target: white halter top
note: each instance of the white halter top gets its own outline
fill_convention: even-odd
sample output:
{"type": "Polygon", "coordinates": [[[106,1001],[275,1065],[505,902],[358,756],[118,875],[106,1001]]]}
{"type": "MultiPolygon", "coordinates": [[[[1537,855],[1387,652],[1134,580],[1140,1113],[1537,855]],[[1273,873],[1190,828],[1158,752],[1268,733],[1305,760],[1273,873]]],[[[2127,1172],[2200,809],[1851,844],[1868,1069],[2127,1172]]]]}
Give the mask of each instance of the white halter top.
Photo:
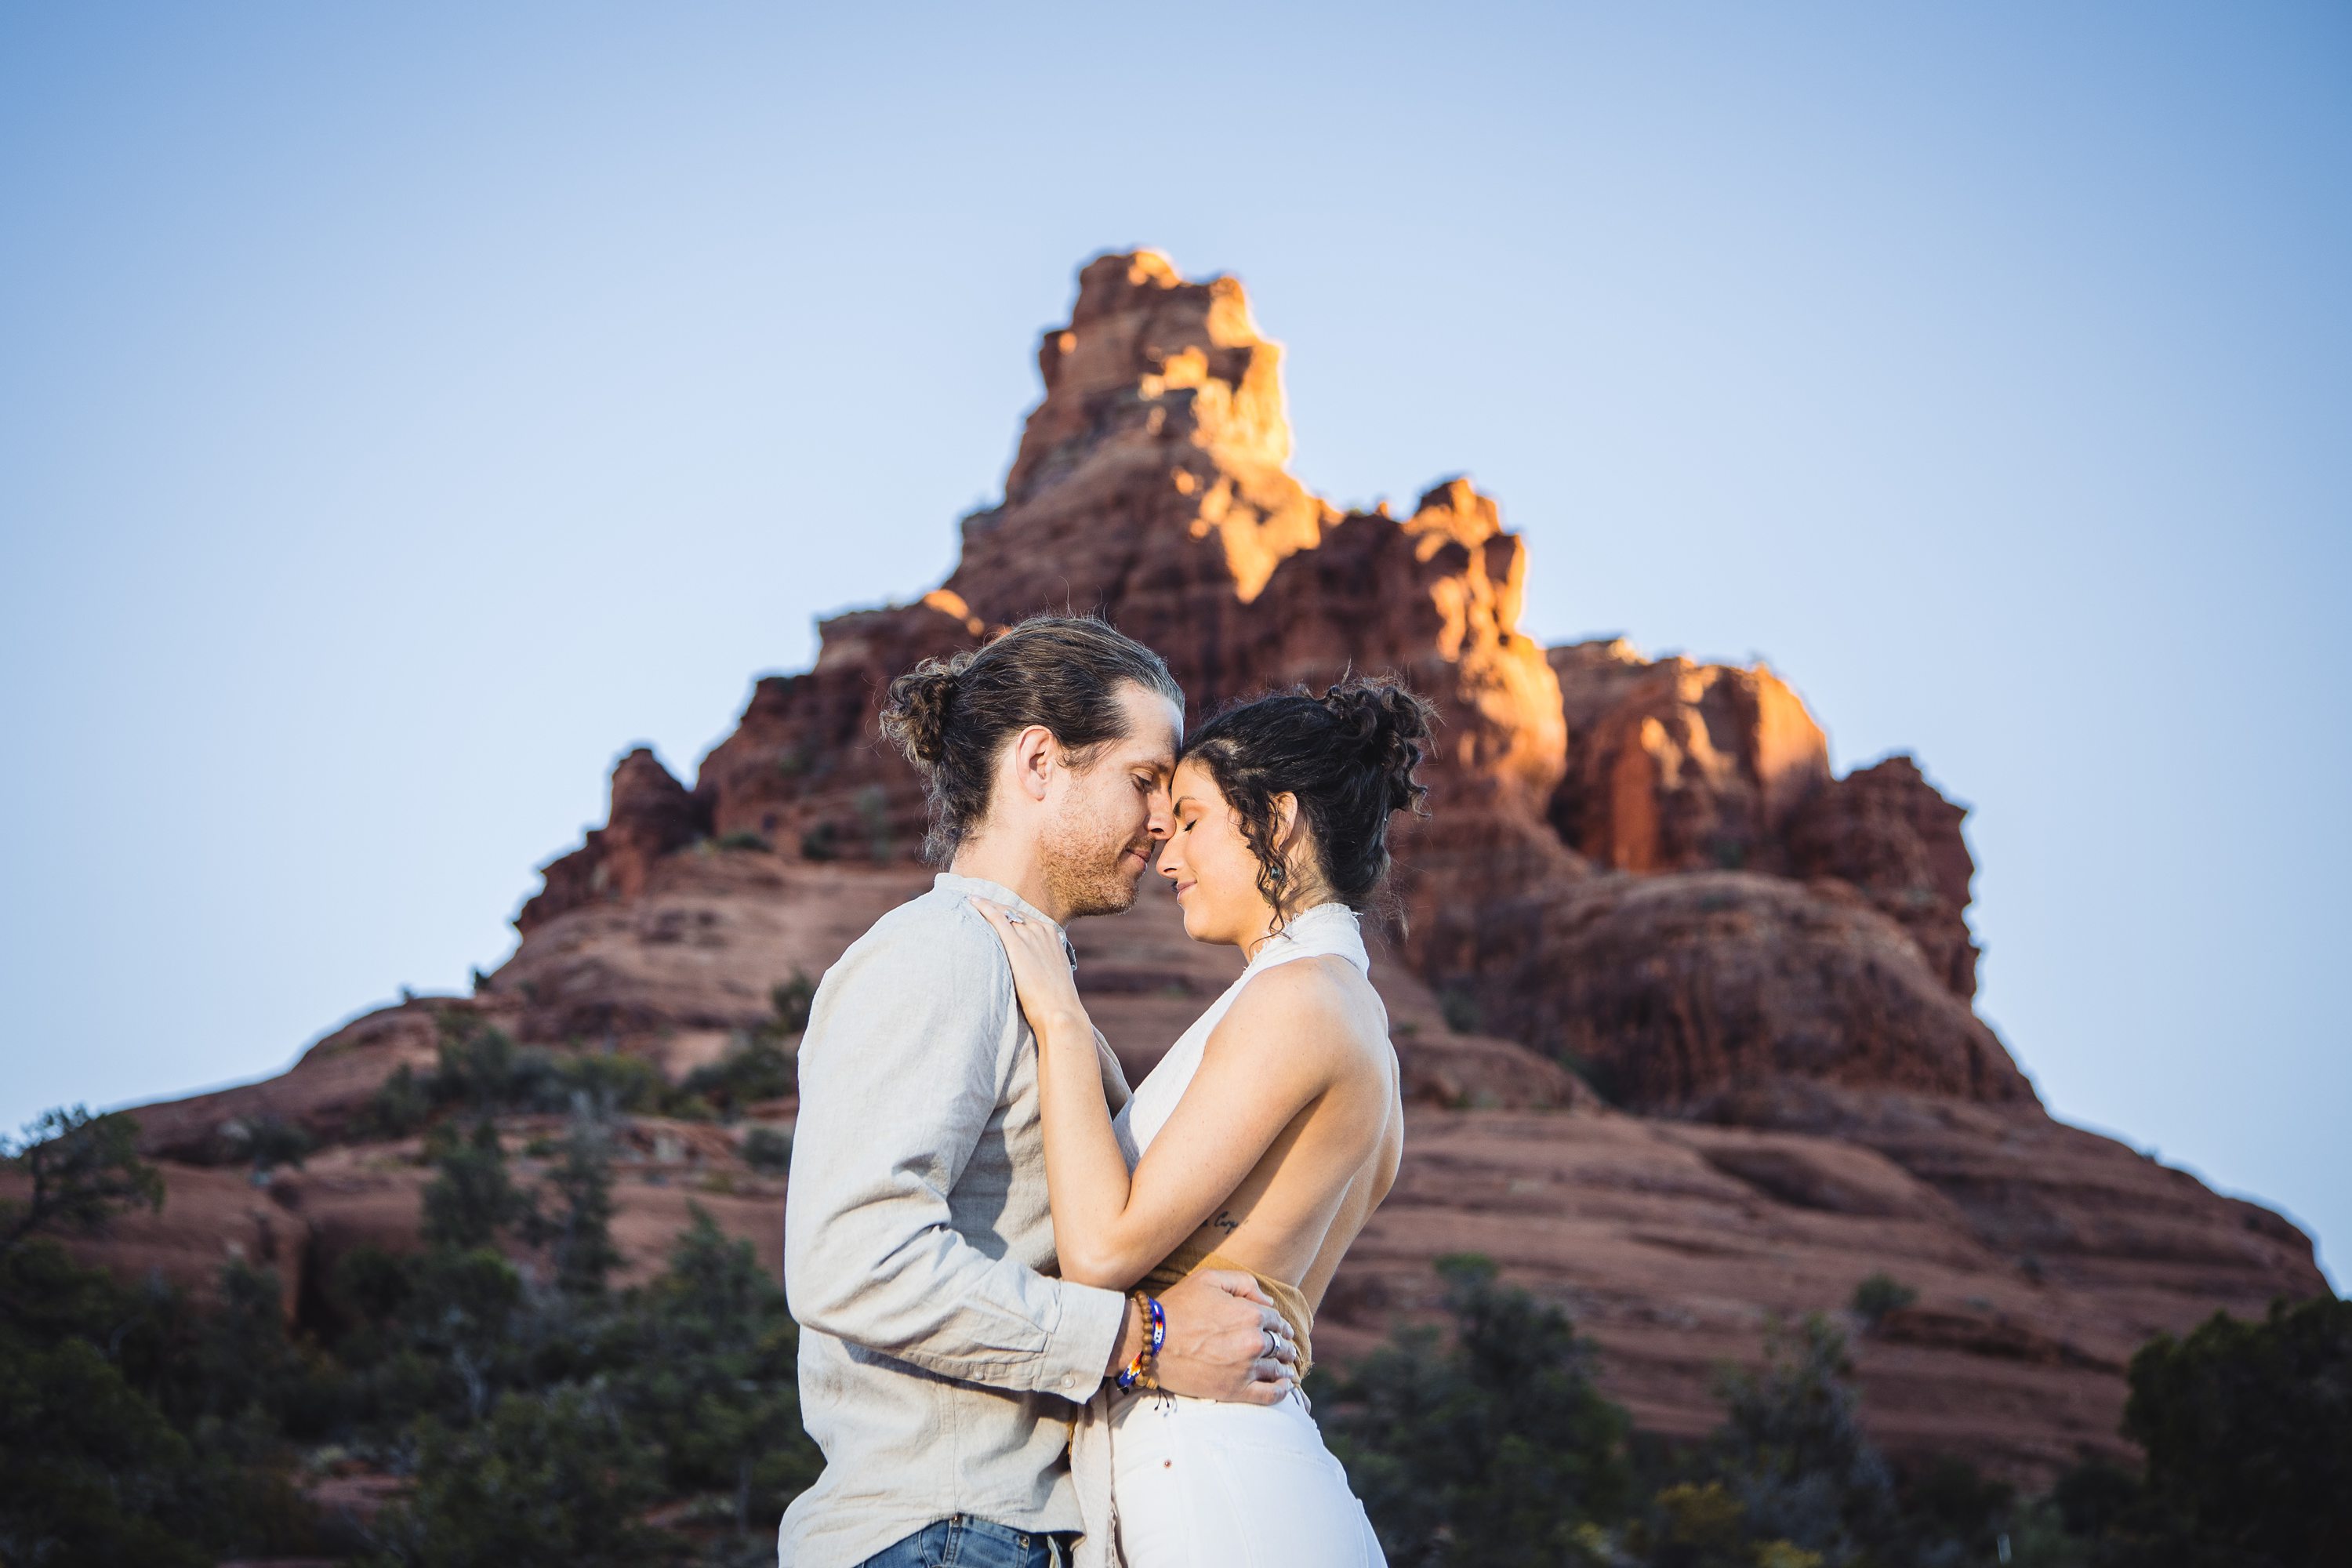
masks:
{"type": "Polygon", "coordinates": [[[1298,912],[1263,945],[1240,975],[1184,1033],[1148,1075],[1113,1121],[1114,1132],[1131,1171],[1139,1162],[1143,1152],[1168,1121],[1201,1065],[1208,1038],[1252,978],[1276,965],[1309,957],[1341,956],[1369,976],[1370,963],[1356,912],[1342,903],[1326,902],[1298,912]]]}

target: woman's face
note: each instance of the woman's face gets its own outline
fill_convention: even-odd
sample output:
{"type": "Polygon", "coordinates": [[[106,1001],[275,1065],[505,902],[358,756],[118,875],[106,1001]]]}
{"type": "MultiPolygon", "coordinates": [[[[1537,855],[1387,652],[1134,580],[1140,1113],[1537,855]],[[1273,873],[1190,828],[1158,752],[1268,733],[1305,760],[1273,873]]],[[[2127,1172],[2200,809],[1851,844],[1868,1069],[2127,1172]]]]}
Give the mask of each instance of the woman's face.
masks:
{"type": "Polygon", "coordinates": [[[1248,950],[1266,934],[1275,912],[1257,887],[1260,863],[1243,835],[1239,818],[1208,770],[1193,759],[1179,763],[1171,784],[1172,830],[1159,857],[1159,870],[1173,882],[1188,935],[1199,942],[1235,944],[1248,950]]]}

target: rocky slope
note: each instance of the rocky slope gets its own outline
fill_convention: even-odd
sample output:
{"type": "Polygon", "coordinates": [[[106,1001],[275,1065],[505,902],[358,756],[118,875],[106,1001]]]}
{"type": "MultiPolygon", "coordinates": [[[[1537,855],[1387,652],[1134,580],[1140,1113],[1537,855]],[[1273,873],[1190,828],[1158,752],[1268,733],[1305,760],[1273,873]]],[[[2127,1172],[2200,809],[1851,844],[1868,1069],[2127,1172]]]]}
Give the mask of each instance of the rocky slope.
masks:
{"type": "MultiPolygon", "coordinates": [[[[1346,1354],[1432,1302],[1435,1255],[1475,1247],[1573,1311],[1605,1350],[1604,1380],[1654,1429],[1692,1434],[1712,1424],[1711,1367],[1758,1354],[1766,1315],[1843,1304],[1863,1276],[1887,1269],[1921,1293],[1859,1345],[1867,1420],[1895,1452],[1957,1451],[2028,1482],[2115,1438],[2128,1352],[2150,1332],[2325,1289],[2307,1239],[2279,1217],[2047,1116],[2003,1046],[1977,1016],[1964,816],[1904,757],[1835,779],[1820,727],[1772,671],[1645,659],[1621,640],[1543,650],[1517,628],[1527,552],[1466,480],[1436,484],[1406,517],[1337,510],[1291,478],[1275,344],[1262,337],[1234,279],[1189,282],[1148,251],[1087,265],[1071,321],[1040,344],[1044,385],[997,506],[965,518],[959,568],[921,601],[830,619],[812,670],[767,679],[688,788],[642,751],[615,768],[608,824],[554,863],[518,918],[520,950],[473,997],[420,1000],[355,1021],[269,1082],[143,1109],[146,1141],[170,1173],[172,1206],[89,1246],[95,1256],[201,1283],[224,1255],[275,1262],[295,1312],[323,1310],[314,1284],[344,1249],[413,1238],[421,1172],[415,1141],[371,1138],[363,1109],[397,1068],[430,1068],[443,1021],[478,1017],[532,1043],[643,1057],[675,1080],[767,1020],[774,984],[823,968],[877,916],[925,884],[917,781],[874,737],[877,689],[906,666],[1038,609],[1097,609],[1163,652],[1201,712],[1240,693],[1357,668],[1401,671],[1445,711],[1432,818],[1410,832],[1379,975],[1413,1103],[1404,1176],[1335,1284],[1319,1342],[1346,1354]],[[271,1115],[302,1123],[326,1147],[262,1186],[223,1168],[225,1123],[271,1115]]],[[[698,1200],[774,1261],[781,1256],[782,1184],[740,1156],[747,1126],[790,1124],[787,1100],[757,1106],[745,1127],[638,1118],[623,1142],[618,1235],[642,1269],[698,1200]]],[[[1082,985],[1137,1075],[1237,970],[1234,956],[1187,942],[1171,900],[1155,890],[1133,914],[1081,927],[1082,985]]],[[[523,1163],[544,1125],[513,1117],[505,1128],[523,1163]]]]}

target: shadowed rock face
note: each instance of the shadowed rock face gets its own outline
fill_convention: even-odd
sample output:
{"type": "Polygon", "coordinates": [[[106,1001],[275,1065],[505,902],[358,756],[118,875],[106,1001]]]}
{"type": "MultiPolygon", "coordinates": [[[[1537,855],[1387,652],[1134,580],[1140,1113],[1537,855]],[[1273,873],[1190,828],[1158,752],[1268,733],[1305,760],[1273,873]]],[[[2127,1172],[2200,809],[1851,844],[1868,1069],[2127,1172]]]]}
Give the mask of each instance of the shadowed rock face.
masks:
{"type": "Polygon", "coordinates": [[[1651,1111],[1683,1114],[1731,1090],[1788,1078],[1846,1087],[1892,1089],[1992,1103],[2033,1102],[2032,1090],[1993,1034],[1929,967],[1910,934],[1843,882],[1809,884],[1753,873],[1710,871],[1671,876],[1603,875],[1518,900],[1448,907],[1428,945],[1435,975],[1478,998],[1488,1025],[1574,1062],[1619,1102],[1651,1111]]]}
{"type": "MultiPolygon", "coordinates": [[[[2283,1219],[2045,1114],[2003,1046],[1976,1016],[1964,817],[1905,757],[1833,779],[1820,726],[1772,671],[1645,658],[1620,639],[1542,651],[1517,628],[1528,557],[1492,501],[1459,478],[1434,485],[1406,518],[1336,510],[1290,477],[1277,363],[1234,279],[1191,282],[1147,251],[1089,263],[1068,325],[1044,334],[1043,382],[999,505],[965,519],[961,563],[923,600],[829,619],[812,670],[765,679],[688,790],[640,750],[614,770],[610,823],[545,869],[515,955],[475,997],[418,1001],[362,1018],[321,1040],[278,1079],[142,1110],[147,1145],[167,1162],[173,1205],[88,1246],[91,1255],[203,1285],[226,1252],[274,1258],[294,1304],[344,1249],[413,1239],[422,1172],[415,1141],[369,1142],[359,1111],[394,1069],[432,1066],[438,1015],[458,1013],[537,1043],[630,1052],[680,1078],[766,1020],[777,983],[822,971],[879,915],[926,885],[919,782],[877,737],[877,696],[890,677],[1036,610],[1097,610],[1162,652],[1200,714],[1237,695],[1359,669],[1401,672],[1444,710],[1430,819],[1399,825],[1399,920],[1386,920],[1376,967],[1412,1107],[1403,1174],[1324,1302],[1318,1342],[1347,1354],[1434,1301],[1433,1258],[1470,1247],[1571,1309],[1604,1348],[1603,1380],[1654,1430],[1693,1435],[1713,1423],[1712,1367],[1758,1354],[1764,1316],[1840,1305],[1866,1274],[1888,1269],[1922,1293],[1858,1348],[1866,1419],[1899,1452],[1958,1452],[2030,1483],[2115,1438],[2126,1358],[2150,1332],[2324,1289],[2308,1241],[2283,1219]],[[217,1168],[221,1122],[260,1114],[300,1121],[327,1147],[262,1187],[217,1168]]],[[[1156,877],[1134,913],[1079,926],[1080,985],[1134,1077],[1239,973],[1236,954],[1192,943],[1156,877]]],[[[616,1233],[636,1270],[654,1267],[693,1197],[777,1260],[782,1184],[744,1164],[736,1129],[638,1119],[624,1135],[616,1233]]],[[[521,1154],[546,1120],[515,1116],[501,1126],[521,1154]]],[[[791,1124],[790,1100],[753,1107],[748,1126],[791,1124]]]]}
{"type": "Polygon", "coordinates": [[[1965,809],[1947,800],[1927,782],[1912,758],[1898,755],[1849,774],[1808,797],[1786,822],[1784,837],[1791,865],[1802,872],[1840,878],[1859,889],[1913,936],[1927,962],[1958,997],[1974,997],[1979,951],[1965,922],[1975,864],[1960,833],[1965,809]]]}

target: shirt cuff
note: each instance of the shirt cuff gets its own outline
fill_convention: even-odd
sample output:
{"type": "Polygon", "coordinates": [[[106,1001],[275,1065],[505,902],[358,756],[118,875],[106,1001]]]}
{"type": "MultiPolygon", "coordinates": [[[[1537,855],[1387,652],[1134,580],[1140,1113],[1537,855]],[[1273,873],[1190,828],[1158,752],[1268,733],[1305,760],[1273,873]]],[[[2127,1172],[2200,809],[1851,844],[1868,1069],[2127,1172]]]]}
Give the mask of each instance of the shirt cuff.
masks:
{"type": "Polygon", "coordinates": [[[1082,1405],[1087,1402],[1101,1384],[1124,1329],[1129,1302],[1124,1293],[1065,1281],[1055,1281],[1061,1310],[1055,1330],[1049,1335],[1044,1353],[1044,1389],[1082,1405]]]}

